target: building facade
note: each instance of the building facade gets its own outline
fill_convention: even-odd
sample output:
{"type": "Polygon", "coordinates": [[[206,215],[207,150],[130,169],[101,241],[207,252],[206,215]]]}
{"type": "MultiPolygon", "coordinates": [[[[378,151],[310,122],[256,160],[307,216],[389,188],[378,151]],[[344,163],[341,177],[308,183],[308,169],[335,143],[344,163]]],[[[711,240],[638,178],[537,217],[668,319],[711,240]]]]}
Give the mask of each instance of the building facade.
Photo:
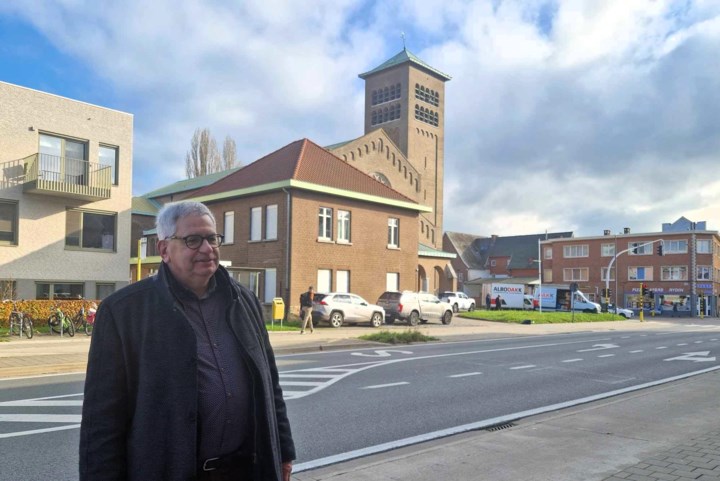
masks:
{"type": "Polygon", "coordinates": [[[600,303],[604,287],[610,287],[610,301],[624,307],[638,309],[642,303],[645,308],[671,312],[674,307],[681,312],[698,313],[699,300],[702,296],[706,301],[706,315],[717,315],[717,297],[720,292],[720,239],[717,231],[699,230],[695,229],[680,231],[667,230],[662,232],[634,234],[627,229],[623,234],[612,235],[608,230],[603,236],[565,239],[552,239],[541,242],[543,283],[566,286],[573,282],[592,299],[600,303]],[[652,301],[649,295],[643,299],[639,297],[643,283],[652,295],[652,301]],[[662,256],[658,250],[662,244],[662,256]]]}
{"type": "Polygon", "coordinates": [[[130,216],[132,172],[133,116],[129,114],[6,83],[0,82],[0,208],[0,276],[6,296],[29,299],[76,298],[102,298],[129,282],[127,262],[130,252],[130,216]]]}

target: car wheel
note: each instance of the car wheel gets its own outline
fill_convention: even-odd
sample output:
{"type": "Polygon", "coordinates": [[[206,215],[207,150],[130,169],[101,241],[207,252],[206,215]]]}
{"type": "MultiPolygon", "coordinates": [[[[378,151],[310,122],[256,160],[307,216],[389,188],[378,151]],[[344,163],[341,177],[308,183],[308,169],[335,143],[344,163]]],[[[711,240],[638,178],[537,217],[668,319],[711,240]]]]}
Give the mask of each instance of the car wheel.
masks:
{"type": "Polygon", "coordinates": [[[338,328],[342,326],[344,318],[344,317],[342,313],[343,312],[335,311],[331,313],[329,321],[330,321],[330,325],[335,328],[338,328]]]}
{"type": "Polygon", "coordinates": [[[454,313],[457,313],[459,311],[458,304],[456,303],[454,303],[452,307],[454,313]]]}
{"type": "Polygon", "coordinates": [[[371,319],[371,323],[372,327],[377,328],[381,326],[383,321],[383,317],[380,313],[376,312],[372,315],[371,319]]]}
{"type": "Polygon", "coordinates": [[[471,304],[469,308],[469,312],[471,312],[475,310],[475,304],[473,304],[475,303],[471,304]]]}
{"type": "Polygon", "coordinates": [[[420,321],[420,317],[418,312],[413,310],[408,318],[408,324],[411,326],[417,326],[420,321]]]}
{"type": "Polygon", "coordinates": [[[447,325],[448,325],[452,322],[453,314],[452,312],[448,310],[448,311],[445,312],[442,319],[442,324],[447,325]]]}

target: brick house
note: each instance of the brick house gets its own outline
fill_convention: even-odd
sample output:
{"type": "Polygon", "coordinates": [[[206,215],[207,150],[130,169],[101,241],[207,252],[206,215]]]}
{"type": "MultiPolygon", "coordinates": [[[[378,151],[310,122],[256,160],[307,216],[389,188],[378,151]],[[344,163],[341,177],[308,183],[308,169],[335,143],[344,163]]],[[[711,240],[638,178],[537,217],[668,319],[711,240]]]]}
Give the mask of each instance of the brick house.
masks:
{"type": "Polygon", "coordinates": [[[565,286],[577,281],[580,289],[600,303],[602,290],[607,284],[611,290],[610,301],[623,307],[638,308],[641,286],[644,282],[654,295],[653,303],[645,299],[644,304],[646,308],[662,305],[665,311],[672,309],[673,304],[677,303],[680,310],[689,313],[701,294],[707,299],[708,313],[717,315],[717,298],[720,288],[720,237],[717,231],[706,230],[704,223],[693,224],[681,217],[675,224],[664,224],[661,232],[632,234],[628,228],[621,234],[612,234],[607,229],[603,235],[568,239],[552,239],[541,241],[543,284],[561,285],[565,286]],[[658,248],[662,240],[663,256],[658,255],[658,248]]]}
{"type": "Polygon", "coordinates": [[[83,298],[101,299],[128,283],[128,264],[130,240],[133,128],[133,115],[0,81],[0,103],[3,113],[0,122],[0,261],[3,296],[30,299],[83,298]]]}

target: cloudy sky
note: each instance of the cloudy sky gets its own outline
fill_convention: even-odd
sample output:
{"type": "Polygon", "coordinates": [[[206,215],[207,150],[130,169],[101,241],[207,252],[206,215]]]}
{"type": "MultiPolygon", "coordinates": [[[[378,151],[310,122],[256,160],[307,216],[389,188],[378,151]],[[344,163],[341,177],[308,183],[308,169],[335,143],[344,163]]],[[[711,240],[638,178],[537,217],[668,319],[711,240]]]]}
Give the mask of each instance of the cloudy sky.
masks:
{"type": "Polygon", "coordinates": [[[570,230],[579,235],[600,235],[604,229],[652,232],[682,216],[720,230],[720,2],[716,0],[318,0],[307,2],[288,0],[3,0],[0,4],[0,80],[135,114],[133,191],[136,196],[183,178],[185,157],[195,128],[208,127],[220,145],[227,134],[236,140],[240,160],[245,164],[304,136],[324,146],[363,135],[363,83],[356,74],[372,69],[401,50],[404,31],[408,50],[453,78],[446,85],[445,230],[487,235],[511,235],[570,230]]]}

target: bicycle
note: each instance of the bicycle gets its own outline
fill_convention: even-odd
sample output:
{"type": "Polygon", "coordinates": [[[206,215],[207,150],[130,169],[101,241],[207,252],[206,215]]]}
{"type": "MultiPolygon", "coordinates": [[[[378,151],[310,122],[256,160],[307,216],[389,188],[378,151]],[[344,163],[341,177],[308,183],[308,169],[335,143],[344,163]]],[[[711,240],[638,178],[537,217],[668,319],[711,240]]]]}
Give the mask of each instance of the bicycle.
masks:
{"type": "Polygon", "coordinates": [[[70,336],[73,337],[75,333],[75,328],[72,320],[63,312],[58,303],[54,308],[54,312],[49,316],[48,321],[49,330],[50,334],[59,334],[66,333],[70,336]]]}
{"type": "Polygon", "coordinates": [[[75,331],[77,332],[82,329],[86,335],[91,336],[94,324],[94,315],[96,311],[97,307],[95,303],[93,303],[90,308],[86,311],[84,304],[80,309],[74,317],[73,316],[72,323],[75,331]]]}
{"type": "Polygon", "coordinates": [[[20,311],[17,306],[17,301],[13,300],[5,300],[2,302],[12,302],[12,310],[9,316],[9,335],[17,335],[22,337],[23,332],[28,339],[32,338],[34,334],[33,323],[31,316],[20,311]]]}

